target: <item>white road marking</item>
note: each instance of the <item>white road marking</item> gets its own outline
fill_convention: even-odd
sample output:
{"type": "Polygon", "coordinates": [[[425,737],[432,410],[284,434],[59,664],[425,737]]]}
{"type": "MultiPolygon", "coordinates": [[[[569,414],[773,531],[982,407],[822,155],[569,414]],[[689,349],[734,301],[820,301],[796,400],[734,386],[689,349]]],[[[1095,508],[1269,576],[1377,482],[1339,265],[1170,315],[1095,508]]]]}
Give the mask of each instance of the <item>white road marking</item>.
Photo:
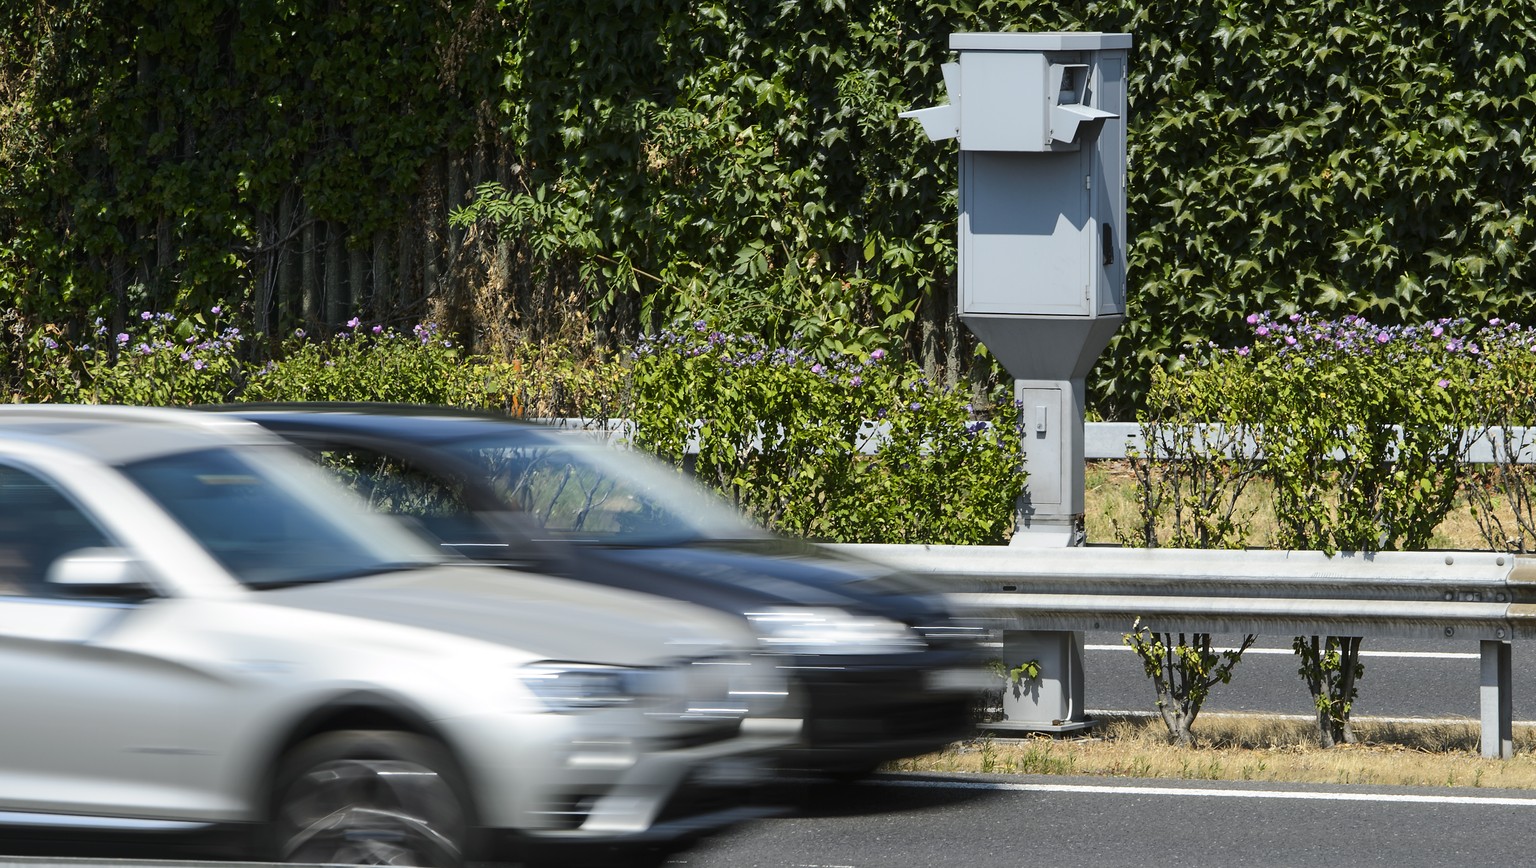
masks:
{"type": "MultiPolygon", "coordinates": [[[[1461,725],[1478,726],[1480,719],[1459,717],[1405,717],[1383,716],[1352,716],[1351,720],[1356,723],[1371,724],[1461,725]]],[[[1200,718],[1238,718],[1274,720],[1316,721],[1316,714],[1292,714],[1261,712],[1238,712],[1202,711],[1200,718]]],[[[1090,709],[1085,712],[1090,717],[1136,717],[1155,718],[1160,716],[1159,712],[1154,711],[1119,709],[1090,709]]],[[[1536,727],[1536,720],[1514,720],[1511,725],[1523,727],[1536,727]]]]}
{"type": "Polygon", "coordinates": [[[872,778],[867,783],[896,787],[976,789],[1002,791],[1083,794],[1180,796],[1317,801],[1340,801],[1439,804],[1446,805],[1536,807],[1536,798],[1463,796],[1383,793],[1327,792],[1292,790],[1270,790],[1149,787],[1114,785],[1085,785],[918,780],[872,778]]]}
{"type": "MultiPolygon", "coordinates": [[[[1360,657],[1381,657],[1415,659],[1437,659],[1480,660],[1480,654],[1472,652],[1406,652],[1361,650],[1360,657]]],[[[1294,656],[1294,651],[1287,648],[1249,648],[1245,655],[1279,655],[1294,656]]],[[[1130,647],[1122,645],[1084,645],[1085,650],[1094,651],[1133,651],[1130,647]]],[[[1237,650],[1234,648],[1213,648],[1214,651],[1237,650]]]]}

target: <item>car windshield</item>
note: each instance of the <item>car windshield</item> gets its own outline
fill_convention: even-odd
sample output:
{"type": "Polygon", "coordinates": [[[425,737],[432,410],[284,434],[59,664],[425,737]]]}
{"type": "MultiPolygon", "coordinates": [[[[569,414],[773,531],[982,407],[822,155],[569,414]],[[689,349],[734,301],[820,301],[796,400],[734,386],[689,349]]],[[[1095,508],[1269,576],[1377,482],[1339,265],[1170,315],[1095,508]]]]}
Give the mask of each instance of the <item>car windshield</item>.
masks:
{"type": "Polygon", "coordinates": [[[322,474],[286,453],[255,455],[254,450],[210,449],[166,455],[125,465],[124,473],[173,517],[233,576],[250,587],[266,588],[366,576],[439,562],[440,557],[433,549],[383,517],[372,514],[322,474]]]}
{"type": "Polygon", "coordinates": [[[460,459],[479,465],[508,501],[555,538],[626,546],[678,544],[696,540],[758,538],[765,533],[744,520],[731,505],[645,454],[589,443],[572,434],[569,443],[527,438],[491,438],[460,442],[451,449],[460,459]]]}

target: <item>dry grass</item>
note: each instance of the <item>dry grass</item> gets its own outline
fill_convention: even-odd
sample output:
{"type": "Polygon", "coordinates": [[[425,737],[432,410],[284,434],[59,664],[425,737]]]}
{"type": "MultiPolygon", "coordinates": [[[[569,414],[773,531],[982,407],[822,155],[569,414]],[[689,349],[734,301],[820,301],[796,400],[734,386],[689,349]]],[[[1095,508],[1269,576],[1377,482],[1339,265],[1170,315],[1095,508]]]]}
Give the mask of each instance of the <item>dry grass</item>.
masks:
{"type": "Polygon", "coordinates": [[[889,770],[1015,774],[1035,774],[1241,781],[1536,789],[1536,729],[1516,728],[1514,760],[1481,759],[1476,724],[1450,721],[1443,724],[1359,723],[1356,728],[1362,743],[1325,750],[1315,747],[1315,728],[1310,721],[1247,715],[1202,716],[1197,726],[1197,745],[1188,749],[1170,745],[1161,720],[1144,718],[1107,718],[1081,738],[985,738],[952,746],[944,751],[888,765],[889,770]]]}
{"type": "MultiPolygon", "coordinates": [[[[1086,471],[1085,518],[1088,541],[1095,543],[1118,543],[1122,531],[1139,527],[1139,513],[1135,495],[1135,480],[1128,461],[1118,460],[1089,461],[1086,471]]],[[[1429,549],[1484,550],[1488,548],[1464,498],[1458,498],[1458,502],[1430,540],[1429,549]]],[[[1276,534],[1276,525],[1271,507],[1272,488],[1260,480],[1244,491],[1239,508],[1241,514],[1250,515],[1248,545],[1257,548],[1272,547],[1276,534]]],[[[1506,526],[1514,526],[1513,515],[1506,519],[1506,526]]]]}

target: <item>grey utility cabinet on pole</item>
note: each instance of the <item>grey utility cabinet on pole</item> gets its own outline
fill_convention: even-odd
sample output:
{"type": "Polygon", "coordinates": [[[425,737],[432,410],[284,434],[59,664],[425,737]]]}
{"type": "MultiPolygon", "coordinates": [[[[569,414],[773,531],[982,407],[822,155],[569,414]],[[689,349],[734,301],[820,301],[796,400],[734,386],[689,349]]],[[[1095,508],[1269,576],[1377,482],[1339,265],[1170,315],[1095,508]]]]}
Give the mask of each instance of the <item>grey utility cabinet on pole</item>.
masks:
{"type": "Polygon", "coordinates": [[[1021,543],[1039,531],[1071,540],[1079,531],[1084,508],[1083,391],[1086,375],[1122,321],[1125,309],[1126,177],[1126,83],[1130,34],[1082,33],[954,33],[948,43],[959,59],[943,68],[951,105],[904,113],[920,121],[931,140],[958,137],[960,150],[958,316],[1014,376],[1022,406],[1028,486],[1018,514],[1021,543]]]}
{"type": "MultiPolygon", "coordinates": [[[[1127,66],[1131,35],[1105,33],[953,33],[948,44],[959,59],[942,67],[950,105],[902,113],[920,121],[930,140],[959,139],[958,316],[1015,378],[1015,397],[1020,403],[1027,482],[1018,509],[1013,545],[1047,547],[1083,544],[1085,377],[1123,320],[1125,310],[1127,66]]],[[[1042,683],[1004,696],[1004,714],[1020,728],[1062,731],[1087,726],[1082,710],[1081,633],[1009,633],[1004,636],[1004,656],[1010,667],[1031,658],[1040,663],[1042,683]]]]}

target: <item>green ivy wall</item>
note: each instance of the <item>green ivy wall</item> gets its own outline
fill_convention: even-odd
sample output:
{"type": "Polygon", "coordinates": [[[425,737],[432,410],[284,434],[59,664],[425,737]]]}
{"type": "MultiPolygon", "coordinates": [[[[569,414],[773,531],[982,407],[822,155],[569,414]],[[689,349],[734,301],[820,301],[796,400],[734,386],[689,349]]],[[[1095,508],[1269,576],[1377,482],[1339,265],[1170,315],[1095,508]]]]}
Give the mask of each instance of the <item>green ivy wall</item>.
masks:
{"type": "Polygon", "coordinates": [[[947,33],[957,30],[1096,30],[1132,32],[1130,317],[1093,377],[1091,398],[1106,415],[1126,415],[1140,400],[1153,367],[1174,366],[1186,344],[1237,339],[1244,315],[1257,310],[1359,312],[1387,324],[1447,315],[1530,319],[1533,75],[1526,67],[1536,5],[1406,1],[1386,12],[1318,0],[1031,2],[744,0],[740,2],[491,0],[37,0],[0,11],[0,300],[11,342],[53,322],[81,332],[99,315],[116,324],[135,311],[237,302],[253,328],[270,334],[338,324],[357,314],[399,326],[433,315],[481,350],[527,341],[617,346],[678,316],[840,350],[905,349],[949,382],[990,373],[952,317],[954,144],[928,142],[898,111],[939,102],[947,33]]]}

